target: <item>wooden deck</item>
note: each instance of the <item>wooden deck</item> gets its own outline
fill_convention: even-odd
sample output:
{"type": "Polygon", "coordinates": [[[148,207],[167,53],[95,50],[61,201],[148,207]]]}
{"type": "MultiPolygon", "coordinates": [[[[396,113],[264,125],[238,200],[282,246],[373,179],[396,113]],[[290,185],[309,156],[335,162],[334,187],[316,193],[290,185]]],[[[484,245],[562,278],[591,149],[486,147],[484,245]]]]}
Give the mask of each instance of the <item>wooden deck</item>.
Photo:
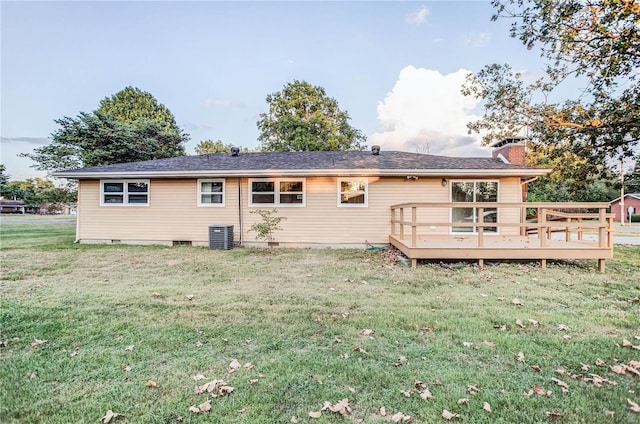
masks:
{"type": "Polygon", "coordinates": [[[613,222],[610,215],[605,212],[609,204],[597,203],[467,203],[463,206],[478,208],[478,216],[482,217],[484,208],[521,209],[520,222],[499,222],[484,223],[480,217],[475,223],[419,222],[415,219],[420,209],[461,207],[460,203],[416,203],[392,206],[391,233],[389,237],[389,243],[410,258],[414,268],[418,259],[452,259],[475,260],[482,266],[485,260],[539,260],[544,268],[547,260],[562,259],[597,259],[599,272],[604,272],[606,259],[613,258],[613,244],[612,240],[613,222]],[[537,210],[538,219],[534,222],[526,220],[526,211],[537,210]],[[451,233],[452,228],[468,227],[474,233],[451,233]],[[449,234],[428,234],[435,229],[446,229],[449,234]],[[588,241],[583,237],[585,233],[591,234],[588,241]],[[597,212],[586,212],[582,210],[597,210],[597,212]],[[490,233],[487,228],[494,230],[490,233]]]}

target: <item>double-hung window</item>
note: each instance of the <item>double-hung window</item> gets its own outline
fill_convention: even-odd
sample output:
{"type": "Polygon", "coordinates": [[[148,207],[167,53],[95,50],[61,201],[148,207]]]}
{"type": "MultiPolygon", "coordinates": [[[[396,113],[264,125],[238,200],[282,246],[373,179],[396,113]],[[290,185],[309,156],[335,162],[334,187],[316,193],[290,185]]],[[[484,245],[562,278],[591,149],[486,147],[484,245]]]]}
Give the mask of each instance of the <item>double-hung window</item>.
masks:
{"type": "Polygon", "coordinates": [[[365,179],[338,179],[338,207],[367,207],[368,203],[368,181],[365,179]]]}
{"type": "Polygon", "coordinates": [[[198,206],[211,207],[225,207],[225,181],[222,179],[216,179],[214,180],[198,180],[198,206]]]}
{"type": "Polygon", "coordinates": [[[103,180],[100,182],[101,194],[101,206],[149,206],[149,180],[103,180]]]}
{"type": "MultiPolygon", "coordinates": [[[[472,206],[465,206],[464,203],[481,202],[488,203],[498,202],[498,182],[494,181],[453,181],[451,184],[451,201],[454,203],[460,203],[460,206],[452,207],[451,216],[452,223],[460,223],[471,224],[480,222],[480,208],[472,206]]],[[[482,219],[483,223],[493,223],[498,222],[498,208],[486,207],[482,209],[482,219]]],[[[452,232],[459,233],[477,233],[479,227],[471,225],[463,226],[452,226],[452,232]]],[[[484,232],[489,233],[497,233],[497,227],[492,227],[484,226],[484,232]]]]}
{"type": "Polygon", "coordinates": [[[251,179],[249,182],[249,206],[270,206],[293,207],[305,207],[305,188],[306,183],[305,179],[251,179]]]}

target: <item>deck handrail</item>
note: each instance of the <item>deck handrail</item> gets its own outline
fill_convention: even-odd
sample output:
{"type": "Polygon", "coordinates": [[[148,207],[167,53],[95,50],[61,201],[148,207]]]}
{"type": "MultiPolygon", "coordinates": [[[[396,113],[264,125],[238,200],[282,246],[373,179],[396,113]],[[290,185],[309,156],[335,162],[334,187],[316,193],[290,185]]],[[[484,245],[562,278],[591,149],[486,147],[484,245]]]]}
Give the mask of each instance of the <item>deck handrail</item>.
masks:
{"type": "MultiPolygon", "coordinates": [[[[577,230],[578,240],[582,242],[584,230],[597,230],[597,245],[601,248],[613,248],[613,215],[606,212],[610,205],[604,202],[411,202],[391,206],[391,235],[399,234],[402,239],[405,233],[405,226],[411,227],[411,246],[415,248],[417,240],[419,227],[448,227],[450,232],[452,227],[463,227],[478,228],[477,232],[470,234],[478,237],[478,247],[483,247],[485,228],[489,227],[497,229],[519,227],[521,236],[529,235],[535,229],[540,241],[540,247],[545,247],[546,240],[550,239],[552,233],[560,231],[566,233],[566,241],[570,241],[572,230],[577,230]],[[473,208],[478,210],[478,222],[453,222],[449,221],[417,222],[417,210],[424,208],[450,209],[455,207],[473,208]],[[520,209],[520,222],[512,222],[504,223],[483,221],[485,208],[496,209],[520,209]],[[533,222],[527,220],[527,209],[537,209],[537,220],[533,222]],[[405,220],[405,209],[411,209],[411,220],[405,220]],[[560,217],[562,221],[548,220],[553,216],[560,217]],[[577,212],[585,209],[597,210],[597,212],[577,212]],[[562,212],[557,209],[572,210],[576,212],[562,212]],[[399,211],[399,218],[396,218],[396,211],[399,211]],[[398,225],[399,233],[395,232],[398,225]]],[[[464,231],[454,235],[468,235],[464,231]]]]}

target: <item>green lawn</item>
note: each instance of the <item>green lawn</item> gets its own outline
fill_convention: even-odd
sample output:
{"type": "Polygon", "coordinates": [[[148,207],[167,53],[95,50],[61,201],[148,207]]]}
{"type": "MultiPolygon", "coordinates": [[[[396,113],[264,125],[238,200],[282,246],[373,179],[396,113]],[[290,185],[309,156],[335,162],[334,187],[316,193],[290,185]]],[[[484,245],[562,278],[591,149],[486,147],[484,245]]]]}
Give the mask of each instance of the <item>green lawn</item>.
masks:
{"type": "Polygon", "coordinates": [[[415,270],[385,261],[382,253],[353,250],[275,250],[237,249],[222,252],[192,247],[93,246],[73,244],[75,226],[66,224],[24,224],[3,218],[1,228],[0,389],[0,423],[98,423],[108,410],[125,415],[111,419],[111,423],[230,423],[351,422],[384,423],[410,415],[416,423],[446,422],[442,411],[460,415],[452,421],[475,423],[535,423],[556,421],[567,423],[639,423],[640,415],[630,402],[640,403],[640,376],[634,373],[640,352],[624,342],[640,347],[640,247],[617,247],[604,275],[596,272],[596,262],[554,263],[541,270],[537,263],[496,265],[481,269],[465,263],[446,269],[437,264],[422,264],[415,270]],[[345,415],[325,409],[318,420],[309,417],[328,401],[333,405],[346,398],[351,411],[345,415]],[[222,389],[196,394],[193,388],[220,379],[235,390],[213,398],[222,389]],[[209,412],[189,412],[209,399],[209,412]]]}

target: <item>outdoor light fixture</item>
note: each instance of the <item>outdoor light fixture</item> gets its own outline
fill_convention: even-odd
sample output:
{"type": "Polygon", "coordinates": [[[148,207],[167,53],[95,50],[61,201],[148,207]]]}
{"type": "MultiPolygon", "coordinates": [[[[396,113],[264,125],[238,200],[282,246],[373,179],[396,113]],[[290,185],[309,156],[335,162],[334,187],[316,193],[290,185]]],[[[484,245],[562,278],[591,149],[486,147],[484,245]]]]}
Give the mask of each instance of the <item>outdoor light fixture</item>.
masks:
{"type": "Polygon", "coordinates": [[[443,187],[447,186],[447,180],[446,178],[442,178],[441,184],[443,187]]]}

